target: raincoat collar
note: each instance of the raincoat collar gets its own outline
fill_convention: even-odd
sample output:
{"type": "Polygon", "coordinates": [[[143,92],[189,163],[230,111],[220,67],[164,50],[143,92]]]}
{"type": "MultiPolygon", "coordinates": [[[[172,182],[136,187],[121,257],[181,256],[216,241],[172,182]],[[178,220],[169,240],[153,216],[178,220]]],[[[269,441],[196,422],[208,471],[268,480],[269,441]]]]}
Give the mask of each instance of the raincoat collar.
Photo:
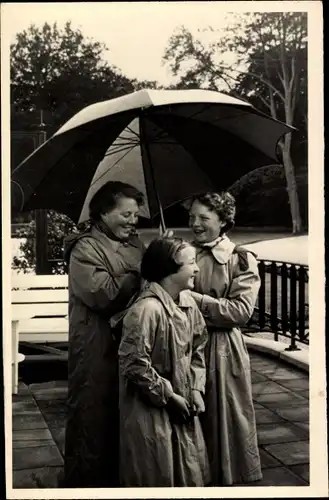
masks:
{"type": "Polygon", "coordinates": [[[140,248],[142,244],[137,235],[132,236],[127,242],[116,241],[108,237],[105,233],[101,231],[95,226],[91,226],[88,230],[79,233],[75,232],[67,236],[64,240],[64,259],[66,263],[69,263],[70,256],[71,252],[77,241],[85,237],[92,237],[97,240],[103,242],[106,248],[111,248],[113,252],[117,252],[122,246],[132,246],[136,248],[140,248]]]}
{"type": "Polygon", "coordinates": [[[158,283],[152,282],[147,287],[143,292],[139,298],[154,297],[154,296],[159,299],[169,315],[169,316],[173,316],[177,307],[181,308],[185,308],[192,307],[193,305],[189,295],[184,291],[180,292],[178,304],[172,298],[158,283]]]}
{"type": "Polygon", "coordinates": [[[229,260],[233,252],[235,245],[226,235],[224,235],[211,242],[201,245],[195,242],[194,244],[200,252],[205,249],[211,252],[216,261],[221,264],[226,264],[229,260]]]}
{"type": "Polygon", "coordinates": [[[96,239],[103,241],[107,247],[109,247],[115,252],[117,252],[122,246],[126,247],[131,246],[135,247],[139,247],[138,237],[136,236],[132,236],[129,240],[125,241],[118,241],[111,238],[97,227],[98,226],[93,226],[91,229],[90,234],[96,239]]]}

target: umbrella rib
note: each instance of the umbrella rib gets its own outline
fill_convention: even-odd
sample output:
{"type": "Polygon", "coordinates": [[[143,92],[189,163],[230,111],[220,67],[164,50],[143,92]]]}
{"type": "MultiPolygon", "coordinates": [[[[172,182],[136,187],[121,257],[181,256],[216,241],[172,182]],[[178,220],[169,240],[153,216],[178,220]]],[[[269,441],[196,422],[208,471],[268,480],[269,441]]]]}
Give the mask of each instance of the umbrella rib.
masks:
{"type": "Polygon", "coordinates": [[[134,143],[136,144],[128,144],[124,146],[117,146],[114,150],[115,146],[112,146],[108,149],[110,149],[110,151],[105,153],[104,157],[107,157],[118,153],[127,151],[128,149],[128,152],[133,148],[139,145],[139,143],[134,143]]]}
{"type": "Polygon", "coordinates": [[[136,136],[136,137],[140,142],[140,135],[129,127],[128,125],[126,128],[126,130],[127,130],[131,133],[136,136]]]}
{"type": "Polygon", "coordinates": [[[133,146],[122,156],[112,165],[96,179],[95,180],[91,182],[90,187],[94,185],[97,182],[112,169],[121,161],[137,146],[133,146]]]}

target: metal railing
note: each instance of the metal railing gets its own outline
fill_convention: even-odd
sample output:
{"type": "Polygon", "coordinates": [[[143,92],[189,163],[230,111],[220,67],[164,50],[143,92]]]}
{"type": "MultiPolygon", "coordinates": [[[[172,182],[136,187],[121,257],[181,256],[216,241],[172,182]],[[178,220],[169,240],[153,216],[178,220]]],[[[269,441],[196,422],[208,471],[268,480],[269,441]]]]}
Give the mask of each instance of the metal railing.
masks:
{"type": "MultiPolygon", "coordinates": [[[[298,350],[297,342],[308,345],[309,343],[309,315],[308,292],[308,266],[283,262],[268,260],[259,260],[259,272],[261,280],[261,284],[257,301],[253,316],[243,330],[246,331],[273,332],[274,340],[278,341],[280,336],[283,336],[290,339],[290,344],[287,350],[298,350]]],[[[56,272],[55,268],[58,263],[62,263],[63,267],[62,272],[66,274],[68,270],[62,259],[54,259],[48,261],[49,267],[49,274],[56,272]]]]}
{"type": "Polygon", "coordinates": [[[249,330],[266,331],[273,332],[274,336],[274,340],[279,340],[279,336],[290,337],[290,344],[287,350],[298,350],[296,342],[309,345],[309,315],[308,292],[308,266],[289,263],[265,260],[259,260],[259,270],[261,281],[261,285],[254,313],[247,326],[249,330]]]}

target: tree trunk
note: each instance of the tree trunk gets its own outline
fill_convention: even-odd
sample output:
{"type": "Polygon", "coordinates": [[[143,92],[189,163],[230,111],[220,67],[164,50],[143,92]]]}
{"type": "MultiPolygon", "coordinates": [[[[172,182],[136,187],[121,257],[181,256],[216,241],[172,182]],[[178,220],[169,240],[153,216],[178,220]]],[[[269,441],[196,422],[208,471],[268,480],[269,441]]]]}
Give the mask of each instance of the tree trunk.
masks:
{"type": "Polygon", "coordinates": [[[281,144],[282,154],[287,184],[288,197],[289,197],[290,210],[292,219],[292,229],[293,234],[297,234],[302,232],[303,227],[300,212],[298,191],[293,162],[292,161],[290,152],[291,140],[291,133],[288,133],[281,144]]]}

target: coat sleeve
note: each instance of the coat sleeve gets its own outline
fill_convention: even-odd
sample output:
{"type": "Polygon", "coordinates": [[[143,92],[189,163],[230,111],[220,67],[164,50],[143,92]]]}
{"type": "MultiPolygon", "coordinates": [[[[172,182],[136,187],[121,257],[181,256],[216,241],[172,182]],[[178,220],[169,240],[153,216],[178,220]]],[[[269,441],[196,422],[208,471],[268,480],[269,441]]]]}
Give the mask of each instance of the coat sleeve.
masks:
{"type": "Polygon", "coordinates": [[[252,316],[260,286],[260,280],[256,258],[249,251],[247,254],[248,265],[246,271],[239,270],[236,276],[232,279],[227,298],[221,298],[217,299],[205,294],[193,294],[205,319],[209,321],[215,326],[225,328],[240,327],[245,325],[252,316]]]}
{"type": "Polygon", "coordinates": [[[139,288],[140,284],[140,278],[137,272],[126,273],[121,276],[115,277],[110,274],[104,263],[102,254],[96,249],[88,238],[83,238],[77,242],[71,253],[69,268],[70,282],[74,294],[90,308],[98,312],[105,311],[112,314],[125,307],[129,300],[139,288]]]}
{"type": "Polygon", "coordinates": [[[166,405],[173,393],[173,389],[171,383],[167,380],[159,375],[152,365],[151,356],[156,334],[161,318],[161,312],[152,306],[152,304],[143,304],[139,303],[137,307],[131,308],[125,317],[123,323],[123,328],[121,342],[119,348],[119,369],[122,376],[136,386],[141,393],[146,397],[153,406],[162,407],[166,405]]]}
{"type": "Polygon", "coordinates": [[[208,339],[208,335],[205,322],[201,313],[197,306],[193,309],[194,321],[194,325],[192,353],[191,365],[192,383],[192,389],[200,391],[204,394],[205,390],[206,376],[206,371],[204,350],[208,339]]]}

